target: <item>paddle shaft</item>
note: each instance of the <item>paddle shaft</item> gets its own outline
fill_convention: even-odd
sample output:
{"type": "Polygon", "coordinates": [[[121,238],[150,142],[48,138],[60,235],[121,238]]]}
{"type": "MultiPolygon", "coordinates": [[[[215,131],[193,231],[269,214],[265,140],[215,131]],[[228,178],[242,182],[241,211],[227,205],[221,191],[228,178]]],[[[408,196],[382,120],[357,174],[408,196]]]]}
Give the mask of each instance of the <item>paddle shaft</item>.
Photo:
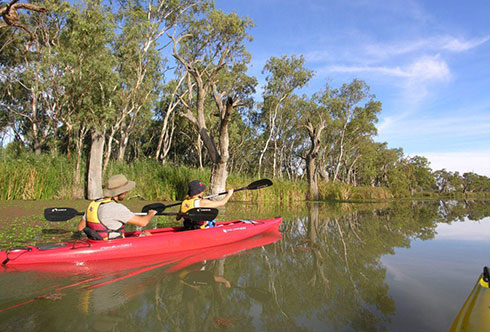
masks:
{"type": "MultiPolygon", "coordinates": [[[[228,192],[229,191],[224,191],[218,194],[215,194],[207,196],[204,196],[203,199],[207,199],[220,196],[222,195],[226,195],[228,192]]],[[[245,189],[250,189],[250,183],[248,186],[239,188],[232,191],[235,193],[238,191],[247,190],[245,189]]],[[[178,203],[168,204],[170,205],[165,205],[165,208],[167,208],[175,206],[182,204],[182,202],[176,202],[178,203]]],[[[251,184],[253,184],[252,182],[251,184]]],[[[269,186],[268,184],[267,186],[269,186]]]]}
{"type": "MultiPolygon", "coordinates": [[[[170,216],[177,215],[180,213],[174,213],[168,212],[170,213],[162,212],[157,212],[156,215],[165,215],[170,216]]],[[[133,212],[134,215],[141,216],[145,216],[149,214],[146,212],[133,212]]],[[[73,216],[82,216],[86,213],[84,212],[78,212],[73,216]]]]}
{"type": "MultiPolygon", "coordinates": [[[[234,190],[234,192],[245,190],[254,190],[267,187],[273,184],[271,180],[267,179],[263,179],[252,182],[248,186],[240,188],[234,190]]],[[[146,205],[142,208],[142,212],[147,212],[152,209],[158,211],[162,211],[170,207],[178,206],[182,204],[182,200],[181,202],[177,202],[172,204],[166,205],[159,203],[154,203],[146,205]]],[[[221,195],[227,194],[227,191],[221,193],[210,195],[202,198],[207,199],[221,195]]]]}
{"type": "MultiPolygon", "coordinates": [[[[207,199],[227,194],[228,191],[227,191],[203,197],[203,199],[207,199]]],[[[171,204],[167,205],[164,205],[165,209],[171,207],[178,206],[182,204],[182,202],[178,202],[176,203],[171,204]]],[[[239,188],[234,190],[234,192],[241,191],[247,189],[247,187],[242,187],[244,188],[239,188]]]]}
{"type": "MultiPolygon", "coordinates": [[[[218,209],[206,208],[198,208],[189,210],[185,213],[177,212],[168,212],[158,211],[155,215],[177,216],[181,216],[188,217],[191,219],[195,219],[212,220],[216,217],[218,213],[218,209]]],[[[45,219],[49,221],[65,221],[71,219],[75,217],[84,215],[84,212],[80,212],[72,208],[49,208],[44,210],[45,219]]],[[[139,212],[133,214],[140,216],[144,216],[148,215],[148,212],[139,212]]]]}

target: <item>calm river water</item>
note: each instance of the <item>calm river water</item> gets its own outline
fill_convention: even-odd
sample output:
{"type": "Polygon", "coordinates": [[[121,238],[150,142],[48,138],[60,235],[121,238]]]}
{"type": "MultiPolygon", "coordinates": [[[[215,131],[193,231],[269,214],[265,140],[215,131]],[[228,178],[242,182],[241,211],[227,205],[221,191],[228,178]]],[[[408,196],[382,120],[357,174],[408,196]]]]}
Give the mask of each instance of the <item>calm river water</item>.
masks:
{"type": "MultiPolygon", "coordinates": [[[[0,331],[291,331],[447,331],[485,265],[490,266],[490,201],[403,201],[379,204],[315,203],[268,207],[241,203],[230,203],[220,213],[219,220],[283,216],[279,234],[273,233],[229,245],[168,257],[150,257],[131,261],[100,263],[84,266],[53,265],[24,268],[0,267],[0,331]]],[[[4,247],[15,231],[19,232],[32,243],[47,243],[77,237],[72,232],[77,222],[50,223],[41,219],[44,207],[71,206],[82,210],[88,202],[53,202],[0,202],[0,246],[4,247]]],[[[149,202],[130,201],[127,205],[136,211],[149,202]]],[[[151,227],[158,227],[165,219],[158,218],[151,227]]]]}

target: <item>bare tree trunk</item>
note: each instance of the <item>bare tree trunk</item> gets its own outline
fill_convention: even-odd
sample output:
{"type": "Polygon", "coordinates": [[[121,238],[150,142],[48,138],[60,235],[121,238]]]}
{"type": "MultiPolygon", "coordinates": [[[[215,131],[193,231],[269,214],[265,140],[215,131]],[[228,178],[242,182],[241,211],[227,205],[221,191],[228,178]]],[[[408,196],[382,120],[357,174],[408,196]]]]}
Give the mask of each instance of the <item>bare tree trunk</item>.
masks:
{"type": "Polygon", "coordinates": [[[312,122],[308,120],[306,127],[308,131],[310,138],[311,142],[311,146],[309,151],[306,157],[306,163],[307,175],[310,187],[308,199],[319,200],[318,180],[316,168],[316,158],[318,157],[318,153],[320,149],[320,142],[321,134],[325,126],[324,122],[321,122],[318,128],[315,128],[312,122]]]}
{"type": "Polygon", "coordinates": [[[76,137],[75,148],[76,162],[74,171],[73,176],[73,182],[74,184],[72,190],[71,196],[74,198],[82,198],[84,197],[83,193],[84,189],[81,184],[81,165],[82,153],[83,143],[86,133],[85,127],[81,127],[77,132],[76,137]]]}
{"type": "Polygon", "coordinates": [[[203,169],[203,165],[202,142],[201,138],[198,134],[196,144],[197,148],[198,160],[198,165],[199,169],[203,169]]]}
{"type": "Polygon", "coordinates": [[[337,180],[340,169],[340,167],[342,163],[343,154],[344,150],[344,137],[345,127],[344,130],[341,135],[340,144],[340,146],[339,151],[340,149],[339,155],[336,166],[333,178],[333,182],[337,180]]]}
{"type": "Polygon", "coordinates": [[[31,114],[33,142],[33,150],[36,156],[41,154],[41,144],[39,135],[39,131],[37,117],[38,112],[37,111],[37,96],[36,89],[37,88],[33,87],[29,90],[31,90],[31,114]]]}
{"type": "MultiPolygon", "coordinates": [[[[162,148],[163,146],[163,152],[162,163],[168,153],[169,147],[164,144],[170,142],[173,132],[173,125],[171,129],[171,133],[169,133],[169,120],[171,117],[173,118],[175,108],[178,104],[177,100],[182,97],[176,98],[177,93],[185,78],[191,76],[184,73],[179,80],[170,97],[170,101],[166,111],[165,116],[163,120],[159,139],[155,155],[155,160],[159,160],[162,148]]],[[[189,83],[189,96],[191,96],[192,83],[189,83]]]]}
{"type": "Polygon", "coordinates": [[[167,157],[170,151],[172,145],[172,141],[174,136],[175,126],[175,114],[173,114],[172,117],[171,122],[171,126],[170,131],[166,136],[163,143],[163,150],[160,156],[161,156],[162,164],[165,164],[166,160],[167,157]]]}
{"type": "Polygon", "coordinates": [[[118,154],[117,159],[120,162],[124,161],[126,150],[128,146],[129,141],[129,137],[136,123],[139,112],[141,110],[141,106],[136,107],[130,107],[130,112],[127,113],[131,115],[130,120],[128,125],[125,121],[121,121],[120,132],[120,142],[118,154]]]}
{"type": "Polygon", "coordinates": [[[260,155],[258,165],[258,177],[262,176],[261,175],[261,171],[263,159],[266,152],[268,148],[268,146],[274,134],[275,130],[275,123],[277,116],[278,109],[280,105],[280,103],[278,103],[275,108],[274,112],[270,112],[269,117],[269,129],[270,131],[264,147],[260,155]]]}
{"type": "Polygon", "coordinates": [[[81,161],[82,153],[83,141],[86,133],[85,128],[86,127],[82,127],[82,128],[78,130],[77,136],[76,147],[76,164],[74,176],[74,182],[75,186],[80,186],[81,182],[80,169],[81,171],[81,161]]]}
{"type": "Polygon", "coordinates": [[[226,189],[226,182],[228,174],[227,169],[227,163],[221,161],[217,164],[213,164],[213,166],[211,174],[210,184],[210,188],[212,188],[211,193],[214,194],[225,191],[226,189]]]}
{"type": "Polygon", "coordinates": [[[213,168],[211,176],[210,187],[211,192],[214,194],[222,192],[226,189],[226,182],[228,174],[227,169],[229,158],[229,135],[228,126],[234,106],[234,102],[232,98],[228,97],[225,105],[223,105],[222,96],[217,93],[216,86],[213,90],[214,97],[220,113],[219,143],[218,147],[217,162],[213,164],[213,168]]]}
{"type": "Polygon", "coordinates": [[[87,182],[87,198],[91,200],[103,197],[102,186],[102,160],[104,148],[105,135],[103,130],[95,130],[95,128],[92,132],[92,140],[90,153],[89,160],[89,166],[87,182]]]}
{"type": "Polygon", "coordinates": [[[273,162],[273,178],[276,178],[277,173],[277,156],[278,158],[277,149],[278,151],[277,144],[277,137],[275,137],[274,141],[274,145],[273,162]]]}
{"type": "Polygon", "coordinates": [[[114,139],[115,130],[114,127],[111,129],[111,133],[108,138],[104,154],[103,168],[103,172],[105,172],[106,169],[110,160],[110,159],[112,152],[112,143],[114,139]]]}
{"type": "Polygon", "coordinates": [[[124,159],[124,157],[129,138],[128,132],[127,131],[128,129],[124,121],[123,121],[121,125],[121,131],[120,135],[121,135],[120,139],[118,152],[117,159],[118,162],[122,162],[124,159]]]}
{"type": "Polygon", "coordinates": [[[319,194],[318,183],[317,179],[316,172],[315,158],[309,156],[306,161],[307,167],[306,166],[307,171],[307,175],[309,184],[309,188],[308,199],[313,200],[318,200],[319,198],[319,194]]]}
{"type": "Polygon", "coordinates": [[[127,146],[128,146],[129,139],[129,135],[121,133],[121,139],[118,152],[117,161],[121,162],[124,161],[124,158],[127,146]]]}

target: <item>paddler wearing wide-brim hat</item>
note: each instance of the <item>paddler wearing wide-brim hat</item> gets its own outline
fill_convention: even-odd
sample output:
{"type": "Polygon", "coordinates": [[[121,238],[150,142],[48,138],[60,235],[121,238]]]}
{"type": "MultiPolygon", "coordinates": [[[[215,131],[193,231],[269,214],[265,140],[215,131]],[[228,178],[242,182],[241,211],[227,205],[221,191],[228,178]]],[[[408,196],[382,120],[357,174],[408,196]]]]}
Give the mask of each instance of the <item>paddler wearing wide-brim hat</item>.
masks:
{"type": "Polygon", "coordinates": [[[108,180],[104,188],[104,197],[116,197],[120,195],[128,192],[133,189],[136,185],[136,183],[127,179],[123,174],[112,175],[108,180]]]}
{"type": "MultiPolygon", "coordinates": [[[[127,179],[123,174],[118,174],[110,177],[105,185],[103,190],[104,198],[96,200],[90,203],[85,214],[82,218],[78,226],[78,231],[84,231],[89,237],[104,240],[112,239],[120,237],[124,237],[124,227],[127,222],[144,228],[158,211],[152,210],[148,211],[148,214],[144,216],[139,216],[130,211],[127,207],[120,203],[124,198],[126,194],[136,186],[136,183],[127,179]]],[[[149,235],[150,233],[144,232],[141,234],[149,235]]]]}

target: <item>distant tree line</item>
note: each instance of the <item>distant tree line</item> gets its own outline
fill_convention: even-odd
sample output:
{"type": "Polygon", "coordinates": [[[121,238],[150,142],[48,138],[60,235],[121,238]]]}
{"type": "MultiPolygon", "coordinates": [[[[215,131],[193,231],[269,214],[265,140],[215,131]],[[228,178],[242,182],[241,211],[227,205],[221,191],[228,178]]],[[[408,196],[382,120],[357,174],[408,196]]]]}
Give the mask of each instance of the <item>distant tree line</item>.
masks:
{"type": "Polygon", "coordinates": [[[377,117],[382,108],[366,83],[357,79],[335,88],[326,82],[324,89],[310,96],[298,94],[298,90],[307,85],[315,73],[304,66],[303,55],[287,55],[269,58],[263,69],[265,84],[260,87],[261,99],[257,101],[258,80],[246,74],[252,57],[244,45],[253,38],[249,31],[253,26],[251,19],[220,11],[210,0],[124,0],[112,3],[93,0],[74,2],[47,0],[40,3],[47,12],[23,11],[19,19],[29,29],[29,34],[15,26],[4,25],[0,30],[0,134],[38,154],[65,155],[76,160],[74,183],[82,183],[82,162],[87,162],[87,197],[101,197],[102,176],[110,160],[127,162],[150,157],[161,162],[211,169],[210,189],[213,193],[223,191],[229,171],[256,177],[266,176],[294,181],[308,179],[311,199],[318,198],[318,183],[322,181],[342,182],[354,186],[386,187],[399,195],[412,195],[419,191],[460,192],[490,191],[490,179],[473,173],[458,174],[442,170],[433,172],[426,157],[406,157],[401,149],[389,149],[386,143],[375,142],[377,117]]]}

